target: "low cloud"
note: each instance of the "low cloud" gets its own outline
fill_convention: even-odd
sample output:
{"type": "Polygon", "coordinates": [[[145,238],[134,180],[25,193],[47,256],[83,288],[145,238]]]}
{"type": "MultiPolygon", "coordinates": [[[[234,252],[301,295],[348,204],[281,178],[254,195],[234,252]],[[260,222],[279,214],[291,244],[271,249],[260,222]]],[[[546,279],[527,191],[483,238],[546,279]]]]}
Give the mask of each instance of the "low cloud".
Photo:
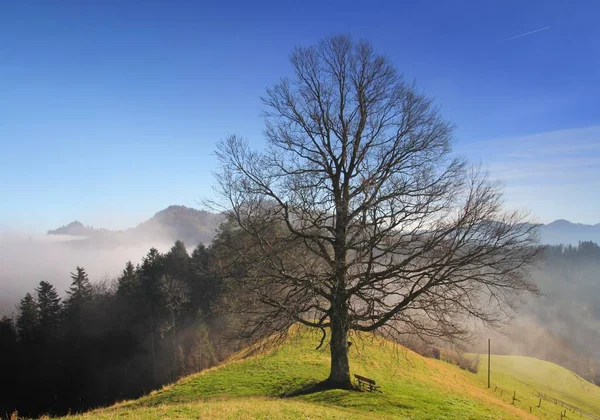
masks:
{"type": "Polygon", "coordinates": [[[166,239],[153,242],[131,245],[120,245],[112,247],[105,247],[89,245],[83,246],[86,238],[56,235],[45,235],[31,236],[5,232],[0,234],[0,315],[9,315],[15,312],[15,305],[25,293],[34,291],[41,280],[54,284],[62,296],[71,283],[70,272],[75,271],[75,266],[84,266],[92,281],[116,277],[121,271],[128,260],[138,264],[152,246],[165,253],[173,244],[166,239]]]}

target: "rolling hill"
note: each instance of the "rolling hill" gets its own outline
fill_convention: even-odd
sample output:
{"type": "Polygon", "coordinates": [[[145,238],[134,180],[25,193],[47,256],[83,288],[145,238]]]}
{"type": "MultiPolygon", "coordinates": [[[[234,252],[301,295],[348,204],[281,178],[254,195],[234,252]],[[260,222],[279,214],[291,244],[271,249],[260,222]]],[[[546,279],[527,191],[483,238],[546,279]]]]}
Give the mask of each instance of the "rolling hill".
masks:
{"type": "Polygon", "coordinates": [[[285,345],[262,348],[253,347],[239,353],[222,365],[185,378],[137,400],[127,401],[68,418],[72,419],[153,418],[218,418],[223,419],[256,418],[272,419],[323,418],[372,419],[376,418],[437,419],[492,419],[537,418],[558,419],[563,408],[544,400],[539,408],[534,392],[544,392],[593,413],[600,413],[600,389],[564,368],[537,359],[514,356],[492,356],[492,387],[487,389],[486,360],[481,359],[479,373],[474,374],[442,361],[426,358],[387,340],[367,335],[354,336],[351,351],[351,365],[353,372],[375,379],[381,385],[383,393],[330,390],[291,397],[284,397],[327,377],[329,357],[327,350],[314,350],[319,337],[302,329],[290,335],[285,345]],[[517,401],[512,405],[512,396],[516,390],[517,401]]]}

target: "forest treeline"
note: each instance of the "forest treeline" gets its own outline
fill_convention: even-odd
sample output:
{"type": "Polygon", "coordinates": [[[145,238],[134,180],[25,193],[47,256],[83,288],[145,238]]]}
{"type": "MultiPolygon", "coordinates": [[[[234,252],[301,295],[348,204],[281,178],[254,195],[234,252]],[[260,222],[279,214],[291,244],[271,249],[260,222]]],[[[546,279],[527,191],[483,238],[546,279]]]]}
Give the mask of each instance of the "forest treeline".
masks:
{"type": "Polygon", "coordinates": [[[531,355],[555,362],[574,371],[583,377],[600,385],[600,245],[590,241],[583,241],[575,246],[571,245],[545,246],[541,268],[533,273],[533,278],[542,293],[541,299],[531,299],[519,313],[534,318],[535,324],[553,335],[553,341],[540,339],[541,329],[536,332],[529,330],[524,333],[525,346],[521,349],[531,355]]]}
{"type": "Polygon", "coordinates": [[[477,342],[474,351],[481,353],[487,352],[487,339],[491,336],[493,353],[531,356],[555,363],[571,370],[585,379],[600,386],[600,245],[590,241],[583,241],[576,245],[560,245],[544,246],[543,257],[538,268],[532,272],[532,278],[541,291],[541,297],[529,298],[518,310],[514,321],[503,329],[503,333],[495,333],[488,330],[477,342]]]}
{"type": "Polygon", "coordinates": [[[183,242],[177,241],[164,255],[152,247],[138,266],[127,261],[119,277],[111,281],[91,282],[84,267],[76,267],[71,276],[72,283],[63,298],[53,285],[41,278],[37,288],[21,299],[14,317],[3,317],[0,323],[0,371],[2,375],[3,390],[0,394],[0,417],[16,411],[21,415],[30,416],[76,412],[128,398],[135,398],[187,374],[212,366],[237,348],[236,341],[225,336],[227,317],[215,314],[218,303],[226,288],[215,269],[220,251],[218,238],[209,246],[199,245],[189,254],[183,242]]]}
{"type": "Polygon", "coordinates": [[[600,321],[600,247],[597,243],[590,241],[581,241],[577,246],[569,245],[546,246],[544,254],[543,272],[546,277],[538,281],[554,296],[568,296],[570,299],[561,299],[560,303],[566,308],[570,306],[577,308],[579,313],[600,321]]]}

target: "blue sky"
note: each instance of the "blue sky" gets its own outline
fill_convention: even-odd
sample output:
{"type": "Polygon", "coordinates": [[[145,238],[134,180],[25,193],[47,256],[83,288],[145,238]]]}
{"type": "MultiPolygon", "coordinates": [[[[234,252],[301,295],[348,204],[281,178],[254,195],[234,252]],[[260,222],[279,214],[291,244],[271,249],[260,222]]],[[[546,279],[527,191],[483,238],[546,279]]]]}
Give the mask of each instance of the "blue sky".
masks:
{"type": "Polygon", "coordinates": [[[599,1],[539,1],[315,2],[85,1],[25,1],[0,3],[0,229],[40,232],[77,220],[100,227],[124,228],[143,220],[170,204],[197,206],[200,199],[211,194],[214,142],[232,133],[243,135],[259,148],[262,144],[261,93],[281,77],[290,74],[289,53],[294,46],[313,44],[325,36],[341,33],[369,39],[377,50],[388,55],[408,79],[415,79],[419,87],[441,104],[445,116],[457,125],[456,150],[489,168],[493,175],[505,179],[507,206],[528,209],[542,223],[562,218],[584,223],[600,223],[600,84],[597,79],[600,68],[599,1]],[[509,38],[550,26],[547,30],[516,38],[509,38]]]}

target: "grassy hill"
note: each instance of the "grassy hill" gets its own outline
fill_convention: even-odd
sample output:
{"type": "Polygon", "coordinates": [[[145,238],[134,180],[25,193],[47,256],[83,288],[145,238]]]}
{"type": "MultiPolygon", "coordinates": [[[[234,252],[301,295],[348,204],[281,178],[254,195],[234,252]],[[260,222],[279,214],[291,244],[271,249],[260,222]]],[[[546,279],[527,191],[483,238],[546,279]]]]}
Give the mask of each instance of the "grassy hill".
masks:
{"type": "MultiPolygon", "coordinates": [[[[537,407],[540,400],[533,395],[538,392],[544,392],[551,396],[576,406],[582,410],[600,416],[600,388],[582,378],[571,371],[553,363],[529,357],[519,356],[491,355],[492,391],[497,386],[503,388],[502,396],[507,400],[512,400],[513,391],[517,390],[517,398],[522,401],[516,405],[537,407]]],[[[482,357],[479,364],[479,378],[484,384],[487,380],[487,360],[482,357]]],[[[542,408],[554,406],[550,403],[542,401],[542,408]]],[[[495,389],[495,394],[499,397],[500,391],[495,389]]]]}
{"type": "Polygon", "coordinates": [[[223,365],[185,378],[174,384],[136,400],[123,402],[113,406],[70,418],[145,418],[210,418],[227,419],[250,418],[278,419],[315,418],[342,418],[473,419],[560,418],[560,407],[545,401],[537,408],[538,399],[534,397],[533,392],[542,391],[592,412],[600,413],[600,388],[586,382],[569,371],[553,364],[535,359],[510,356],[492,356],[492,387],[488,391],[485,363],[482,358],[479,374],[473,374],[441,361],[424,358],[400,346],[373,336],[356,336],[351,351],[351,367],[353,372],[375,379],[382,387],[383,393],[331,390],[293,397],[281,397],[325,378],[328,372],[329,355],[326,350],[315,350],[318,337],[308,332],[302,331],[292,335],[284,345],[265,350],[252,348],[240,353],[223,365]],[[511,405],[512,395],[516,389],[519,401],[511,405]],[[497,385],[504,390],[501,396],[497,385]],[[533,414],[529,414],[531,405],[533,414]]]}

